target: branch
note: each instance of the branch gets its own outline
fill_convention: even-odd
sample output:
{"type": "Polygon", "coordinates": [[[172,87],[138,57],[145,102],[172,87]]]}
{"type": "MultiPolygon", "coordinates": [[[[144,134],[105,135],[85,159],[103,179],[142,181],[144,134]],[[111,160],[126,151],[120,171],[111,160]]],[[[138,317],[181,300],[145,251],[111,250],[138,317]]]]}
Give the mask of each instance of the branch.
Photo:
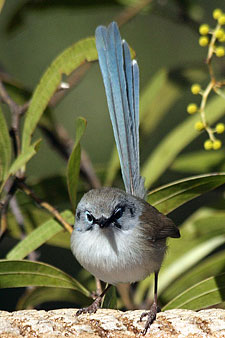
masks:
{"type": "Polygon", "coordinates": [[[17,179],[17,184],[19,188],[35,201],[38,205],[46,210],[53,215],[54,218],[70,233],[72,233],[73,229],[72,226],[63,219],[58,211],[52,206],[48,203],[44,201],[37,197],[33,191],[29,188],[25,182],[19,179],[17,179]]]}
{"type": "Polygon", "coordinates": [[[15,193],[17,188],[16,179],[14,178],[10,178],[6,183],[4,189],[4,190],[6,193],[5,197],[0,201],[0,212],[1,218],[0,237],[1,237],[6,230],[7,228],[7,213],[9,204],[15,193]]]}
{"type": "Polygon", "coordinates": [[[15,153],[16,157],[19,153],[20,155],[21,144],[19,132],[19,128],[20,118],[21,116],[24,112],[24,106],[21,106],[15,103],[7,92],[1,80],[0,82],[0,96],[3,102],[7,104],[9,108],[12,115],[11,129],[11,133],[10,133],[13,139],[15,153]]]}
{"type": "Polygon", "coordinates": [[[66,78],[66,83],[68,84],[68,88],[62,90],[60,87],[55,93],[51,99],[48,105],[50,107],[55,107],[58,102],[60,102],[65,95],[66,94],[68,93],[68,89],[69,88],[70,89],[74,88],[83,78],[88,70],[90,69],[91,65],[91,63],[90,62],[86,62],[79,67],[73,72],[72,71],[71,75],[66,78]]]}
{"type": "MultiPolygon", "coordinates": [[[[24,222],[24,218],[19,206],[17,200],[15,196],[13,196],[10,201],[9,205],[12,212],[21,230],[21,239],[24,239],[26,235],[25,234],[24,222]]],[[[35,251],[28,253],[28,259],[34,261],[36,261],[37,260],[39,255],[37,255],[39,254],[35,251]]]]}
{"type": "Polygon", "coordinates": [[[117,21],[119,27],[125,24],[138,14],[139,14],[140,11],[152,2],[152,0],[144,0],[137,2],[137,4],[136,5],[132,7],[128,7],[124,10],[116,17],[115,21],[117,21]]]}
{"type": "MultiPolygon", "coordinates": [[[[69,136],[66,130],[60,125],[54,125],[54,128],[51,129],[40,123],[39,127],[43,132],[47,138],[50,143],[66,161],[68,160],[72,150],[73,145],[73,141],[72,140],[69,136]]],[[[97,188],[101,187],[101,184],[98,178],[95,173],[92,163],[87,153],[82,149],[81,158],[81,174],[87,179],[90,184],[92,188],[97,188]]]]}

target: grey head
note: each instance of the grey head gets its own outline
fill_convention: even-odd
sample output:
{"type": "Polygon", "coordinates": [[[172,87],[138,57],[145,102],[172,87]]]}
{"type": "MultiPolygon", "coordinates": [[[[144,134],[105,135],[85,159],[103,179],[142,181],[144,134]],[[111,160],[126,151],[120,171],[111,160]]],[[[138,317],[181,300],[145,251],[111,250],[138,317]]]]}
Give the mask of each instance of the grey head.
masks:
{"type": "Polygon", "coordinates": [[[142,209],[141,204],[137,205],[135,197],[126,193],[122,190],[116,188],[112,188],[106,187],[107,188],[94,189],[89,191],[85,194],[80,201],[77,207],[76,214],[75,225],[74,229],[78,231],[83,231],[94,230],[95,228],[108,229],[112,228],[117,229],[127,230],[133,228],[141,215],[142,209]]]}

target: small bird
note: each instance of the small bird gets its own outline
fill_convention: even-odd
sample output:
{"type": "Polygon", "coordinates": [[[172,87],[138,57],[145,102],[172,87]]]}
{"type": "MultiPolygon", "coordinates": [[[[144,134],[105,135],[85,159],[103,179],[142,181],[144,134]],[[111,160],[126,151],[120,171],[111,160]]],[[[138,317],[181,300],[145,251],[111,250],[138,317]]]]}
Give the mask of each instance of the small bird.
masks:
{"type": "Polygon", "coordinates": [[[78,204],[76,211],[75,223],[71,238],[71,250],[80,264],[94,276],[109,284],[90,306],[77,311],[77,315],[96,312],[100,306],[103,297],[110,286],[120,283],[131,283],[145,279],[151,273],[155,273],[155,280],[154,301],[149,311],[142,314],[140,320],[147,316],[147,320],[142,334],[146,334],[148,329],[156,317],[158,311],[157,300],[157,293],[158,275],[166,250],[166,237],[180,238],[180,234],[178,229],[171,220],[145,201],[146,191],[143,178],[140,174],[139,145],[139,70],[136,60],[132,60],[128,44],[121,38],[116,22],[112,22],[108,27],[98,26],[96,30],[96,45],[98,53],[100,67],[103,78],[112,126],[120,161],[125,190],[109,187],[91,190],[84,195],[78,204]]]}

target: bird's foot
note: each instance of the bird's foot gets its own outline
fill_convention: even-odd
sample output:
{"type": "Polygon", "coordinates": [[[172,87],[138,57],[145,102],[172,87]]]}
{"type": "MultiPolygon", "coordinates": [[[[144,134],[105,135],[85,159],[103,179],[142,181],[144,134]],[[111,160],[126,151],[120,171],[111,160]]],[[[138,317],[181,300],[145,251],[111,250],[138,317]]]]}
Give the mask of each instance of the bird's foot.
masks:
{"type": "Polygon", "coordinates": [[[95,300],[90,306],[79,309],[76,313],[76,316],[78,316],[84,313],[88,313],[90,314],[94,313],[99,309],[101,305],[102,297],[98,296],[95,300]]]}
{"type": "Polygon", "coordinates": [[[154,303],[153,303],[149,311],[141,314],[140,320],[141,322],[143,318],[147,316],[147,319],[144,330],[142,332],[143,335],[147,335],[146,334],[151,325],[154,321],[156,318],[156,314],[162,310],[156,305],[158,304],[154,303]]]}

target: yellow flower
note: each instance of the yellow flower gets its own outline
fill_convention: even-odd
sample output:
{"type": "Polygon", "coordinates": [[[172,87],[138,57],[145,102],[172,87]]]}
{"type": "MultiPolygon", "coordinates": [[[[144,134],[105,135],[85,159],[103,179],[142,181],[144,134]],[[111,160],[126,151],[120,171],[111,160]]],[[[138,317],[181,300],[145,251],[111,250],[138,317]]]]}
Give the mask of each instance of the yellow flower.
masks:
{"type": "Polygon", "coordinates": [[[219,140],[215,140],[213,143],[213,149],[216,150],[220,149],[222,145],[222,142],[219,140]]]}
{"type": "Polygon", "coordinates": [[[201,90],[201,88],[199,84],[193,84],[191,87],[191,92],[195,95],[199,94],[199,93],[201,90]]]}
{"type": "Polygon", "coordinates": [[[219,19],[219,18],[223,13],[221,9],[215,9],[213,12],[213,18],[217,20],[219,19]]]}
{"type": "Polygon", "coordinates": [[[209,42],[209,40],[207,36],[203,36],[199,38],[199,45],[203,47],[207,46],[209,42]]]}
{"type": "Polygon", "coordinates": [[[215,50],[215,53],[217,57],[223,57],[225,55],[225,51],[223,47],[219,46],[221,47],[217,47],[215,50]]]}
{"type": "Polygon", "coordinates": [[[204,129],[204,125],[201,121],[197,121],[199,122],[196,122],[194,128],[195,126],[195,130],[200,131],[202,131],[204,129]]]}
{"type": "Polygon", "coordinates": [[[209,139],[204,142],[204,146],[205,150],[211,150],[213,148],[213,144],[211,140],[209,139]]]}
{"type": "Polygon", "coordinates": [[[216,131],[218,134],[222,134],[225,130],[225,125],[222,123],[218,123],[216,126],[216,131]]]}
{"type": "Polygon", "coordinates": [[[209,25],[206,24],[202,24],[199,28],[199,33],[202,35],[207,35],[209,32],[209,25]]]}
{"type": "Polygon", "coordinates": [[[194,103],[192,103],[187,106],[187,111],[189,114],[193,114],[197,112],[198,108],[196,104],[194,103]]]}
{"type": "Polygon", "coordinates": [[[224,34],[224,30],[221,28],[217,30],[216,29],[215,36],[219,41],[222,37],[223,39],[224,34]]]}
{"type": "Polygon", "coordinates": [[[218,19],[218,23],[221,25],[225,25],[225,14],[222,14],[218,19]]]}

